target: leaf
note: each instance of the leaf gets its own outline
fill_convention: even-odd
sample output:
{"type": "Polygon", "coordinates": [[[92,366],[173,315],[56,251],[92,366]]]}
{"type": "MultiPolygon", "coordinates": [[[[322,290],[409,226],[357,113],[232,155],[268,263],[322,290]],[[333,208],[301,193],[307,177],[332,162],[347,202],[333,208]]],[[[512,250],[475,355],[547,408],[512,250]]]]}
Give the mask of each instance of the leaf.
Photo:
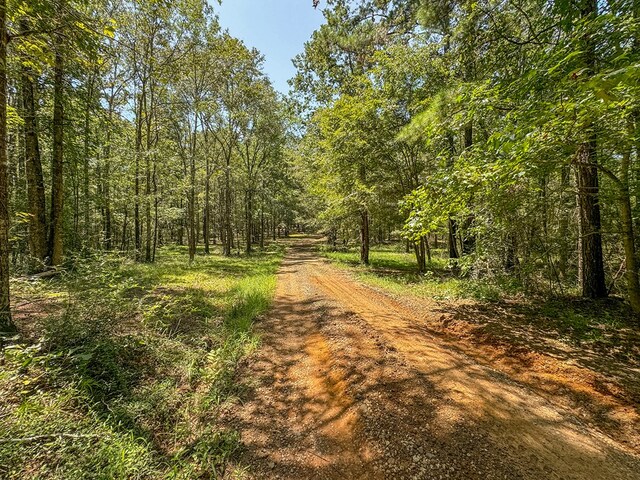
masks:
{"type": "Polygon", "coordinates": [[[600,99],[606,102],[612,102],[617,100],[617,98],[613,95],[605,90],[600,89],[595,91],[595,96],[600,99]]]}

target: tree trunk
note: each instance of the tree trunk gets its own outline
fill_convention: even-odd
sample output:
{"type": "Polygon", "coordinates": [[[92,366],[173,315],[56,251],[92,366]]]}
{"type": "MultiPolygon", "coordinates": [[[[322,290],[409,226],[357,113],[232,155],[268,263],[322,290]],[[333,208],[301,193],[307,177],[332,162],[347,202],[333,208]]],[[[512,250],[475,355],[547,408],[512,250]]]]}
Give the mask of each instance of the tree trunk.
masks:
{"type": "Polygon", "coordinates": [[[121,244],[121,248],[120,248],[122,252],[126,252],[127,248],[127,232],[128,214],[128,210],[125,206],[124,212],[124,216],[122,230],[121,244]]]}
{"type": "Polygon", "coordinates": [[[10,277],[9,264],[10,251],[9,240],[9,224],[10,220],[8,204],[9,197],[8,192],[8,167],[7,144],[7,47],[8,39],[6,21],[6,0],[0,0],[0,333],[11,333],[17,329],[11,319],[9,281],[10,277]]]}
{"type": "Polygon", "coordinates": [[[134,184],[134,226],[135,248],[135,256],[136,260],[140,260],[141,252],[141,235],[140,212],[140,202],[139,198],[140,192],[140,157],[142,153],[142,122],[143,100],[145,86],[143,83],[143,93],[139,95],[136,123],[135,157],[134,184]]]}
{"type": "Polygon", "coordinates": [[[622,224],[622,233],[623,245],[625,253],[625,265],[626,269],[625,274],[627,285],[628,298],[631,306],[634,312],[640,313],[640,284],[638,276],[638,266],[635,247],[635,240],[633,226],[632,212],[630,198],[628,192],[625,196],[622,191],[619,199],[620,217],[622,224]]]}
{"type": "Polygon", "coordinates": [[[570,247],[569,232],[569,215],[572,209],[572,195],[566,194],[569,188],[570,178],[570,166],[563,165],[561,172],[560,187],[561,202],[559,214],[560,216],[558,230],[558,237],[560,242],[559,249],[558,268],[561,278],[566,281],[568,275],[567,274],[570,247]]]}
{"type": "Polygon", "coordinates": [[[231,152],[228,151],[226,160],[224,194],[224,219],[225,241],[223,247],[223,254],[226,256],[230,256],[232,250],[233,234],[231,219],[231,204],[232,200],[231,195],[231,183],[230,162],[231,152]]]}
{"type": "Polygon", "coordinates": [[[151,263],[152,259],[151,251],[152,249],[152,226],[151,203],[151,194],[152,182],[151,161],[148,149],[145,164],[145,262],[151,263]]]}
{"type": "MultiPolygon", "coordinates": [[[[105,217],[104,232],[104,248],[108,251],[112,249],[112,218],[111,211],[110,188],[110,159],[108,156],[105,160],[103,182],[103,196],[105,217]]],[[[110,133],[107,137],[107,142],[110,142],[110,133]]]]}
{"type": "Polygon", "coordinates": [[[63,235],[64,219],[63,215],[64,199],[63,161],[64,133],[64,114],[63,99],[64,63],[60,35],[56,34],[56,47],[54,65],[54,91],[53,124],[52,167],[51,209],[50,220],[49,251],[50,263],[57,266],[62,262],[63,250],[63,235]]]}
{"type": "MultiPolygon", "coordinates": [[[[449,258],[454,259],[459,258],[459,252],[457,246],[457,239],[458,229],[457,220],[450,215],[448,221],[448,244],[449,258]]],[[[454,139],[452,134],[448,134],[447,139],[449,150],[449,156],[447,160],[447,168],[452,170],[454,165],[454,160],[455,148],[454,139]]]]}
{"type": "Polygon", "coordinates": [[[157,166],[154,160],[153,175],[153,183],[154,205],[154,209],[153,244],[151,260],[153,262],[155,262],[158,240],[159,229],[158,225],[159,207],[158,187],[157,182],[157,166]]]}
{"type": "MultiPolygon", "coordinates": [[[[462,228],[463,235],[461,243],[462,255],[468,255],[474,252],[476,240],[475,235],[472,231],[474,220],[474,214],[469,214],[465,219],[463,223],[463,230],[462,228]]],[[[469,121],[464,128],[464,147],[465,151],[473,147],[473,122],[469,121]]]]}
{"type": "MultiPolygon", "coordinates": [[[[623,154],[620,167],[618,200],[620,217],[622,228],[622,237],[625,256],[625,265],[626,269],[625,274],[627,285],[627,292],[629,301],[632,308],[635,313],[640,313],[640,285],[638,273],[638,261],[636,253],[633,221],[631,201],[629,189],[629,174],[630,170],[633,145],[631,143],[623,154]]],[[[635,131],[635,123],[632,115],[628,120],[628,132],[632,138],[635,131]]]]}
{"type": "Polygon", "coordinates": [[[599,200],[599,184],[596,154],[596,138],[594,133],[590,141],[580,146],[576,158],[576,172],[579,208],[581,259],[581,278],[582,296],[589,298],[600,298],[608,296],[605,281],[601,233],[601,218],[599,200]]]}
{"type": "Polygon", "coordinates": [[[209,157],[210,156],[206,155],[206,166],[205,171],[206,175],[205,190],[205,203],[203,215],[203,222],[204,248],[205,254],[210,254],[210,213],[211,209],[210,202],[210,178],[211,174],[210,169],[210,162],[209,157]]]}
{"type": "Polygon", "coordinates": [[[417,262],[418,272],[420,275],[426,271],[426,262],[425,249],[424,238],[421,237],[419,240],[413,242],[414,250],[417,262]]]}
{"type": "Polygon", "coordinates": [[[459,254],[457,246],[457,238],[458,234],[457,221],[450,217],[448,221],[448,244],[449,258],[454,259],[459,258],[459,254]]]}
{"type": "Polygon", "coordinates": [[[276,217],[275,210],[272,203],[271,209],[272,211],[271,218],[272,238],[273,239],[271,240],[276,241],[276,230],[277,226],[276,224],[277,222],[276,217]]]}
{"type": "MultiPolygon", "coordinates": [[[[605,281],[601,231],[601,220],[599,200],[599,183],[597,163],[597,136],[594,123],[588,123],[584,129],[590,137],[579,146],[576,156],[576,172],[579,208],[582,271],[581,276],[582,296],[589,298],[599,298],[608,296],[605,281]]],[[[582,39],[584,50],[583,55],[584,63],[589,75],[595,74],[596,64],[596,49],[595,40],[587,30],[582,39]]],[[[581,7],[581,15],[584,20],[590,20],[597,12],[597,0],[583,0],[581,7]]]]}
{"type": "Polygon", "coordinates": [[[361,209],[361,218],[360,239],[361,243],[360,254],[360,262],[365,265],[369,265],[369,248],[370,244],[369,223],[369,212],[365,209],[361,209]]]}
{"type": "Polygon", "coordinates": [[[253,210],[253,191],[249,188],[246,193],[246,230],[245,234],[246,240],[246,253],[249,254],[252,252],[252,240],[253,210]]]}
{"type": "Polygon", "coordinates": [[[145,262],[152,263],[152,248],[153,238],[151,204],[152,182],[152,160],[155,168],[155,153],[151,155],[154,145],[154,138],[152,135],[152,128],[155,111],[154,83],[152,81],[149,90],[149,101],[146,107],[145,112],[146,139],[145,172],[145,262]]]}
{"type": "MultiPolygon", "coordinates": [[[[422,237],[423,246],[426,254],[426,258],[428,262],[432,261],[431,253],[431,249],[429,243],[429,237],[428,235],[424,237],[422,237]]],[[[425,266],[425,272],[426,270],[426,264],[425,266]]]]}
{"type": "Polygon", "coordinates": [[[38,138],[34,82],[32,78],[33,73],[27,65],[23,64],[21,70],[21,77],[25,142],[24,146],[25,152],[25,171],[28,203],[30,216],[29,221],[29,250],[33,261],[30,266],[32,271],[38,271],[42,270],[47,252],[46,198],[38,138]]]}
{"type": "Polygon", "coordinates": [[[262,208],[260,210],[260,249],[263,250],[265,245],[264,243],[265,235],[264,236],[265,230],[265,223],[264,212],[262,208]]]}
{"type": "Polygon", "coordinates": [[[196,161],[195,157],[196,151],[196,140],[197,122],[192,135],[191,144],[189,177],[190,181],[189,185],[188,206],[188,210],[189,224],[188,228],[189,252],[189,259],[192,263],[195,257],[197,241],[196,226],[196,206],[195,202],[196,192],[196,187],[195,183],[196,179],[196,161]]]}
{"type": "Polygon", "coordinates": [[[91,246],[91,227],[90,216],[91,204],[89,200],[90,195],[90,190],[89,185],[90,181],[89,176],[89,159],[91,127],[91,103],[93,98],[94,82],[94,74],[91,74],[88,89],[85,108],[84,129],[83,154],[83,195],[84,199],[83,210],[83,233],[84,241],[90,244],[86,246],[91,246]]]}

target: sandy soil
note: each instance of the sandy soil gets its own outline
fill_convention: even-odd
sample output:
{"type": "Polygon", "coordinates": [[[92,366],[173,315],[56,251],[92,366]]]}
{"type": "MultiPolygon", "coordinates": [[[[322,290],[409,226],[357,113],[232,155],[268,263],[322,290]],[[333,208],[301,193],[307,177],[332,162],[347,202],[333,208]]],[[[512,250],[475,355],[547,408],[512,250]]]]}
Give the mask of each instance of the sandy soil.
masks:
{"type": "Polygon", "coordinates": [[[424,311],[419,312],[381,292],[362,285],[316,256],[309,240],[296,240],[291,246],[279,273],[276,297],[270,313],[257,324],[263,341],[260,351],[243,368],[241,375],[250,382],[248,399],[228,413],[228,421],[241,432],[244,449],[239,463],[248,467],[249,478],[272,479],[640,479],[640,458],[637,447],[601,428],[550,395],[542,395],[508,369],[499,369],[478,359],[447,336],[438,335],[428,328],[424,311]]]}

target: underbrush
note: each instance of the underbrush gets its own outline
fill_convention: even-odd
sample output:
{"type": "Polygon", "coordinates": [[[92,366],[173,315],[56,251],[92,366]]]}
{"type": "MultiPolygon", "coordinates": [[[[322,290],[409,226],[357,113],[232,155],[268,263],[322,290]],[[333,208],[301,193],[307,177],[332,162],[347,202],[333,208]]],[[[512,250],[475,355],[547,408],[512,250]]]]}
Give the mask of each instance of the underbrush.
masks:
{"type": "Polygon", "coordinates": [[[13,287],[17,305],[16,320],[22,334],[21,340],[5,347],[0,358],[0,478],[53,478],[57,479],[116,478],[219,478],[225,475],[241,476],[241,472],[228,472],[228,460],[241,448],[237,432],[222,428],[217,420],[222,410],[242,396],[244,385],[236,373],[240,360],[257,347],[258,339],[252,331],[253,320],[268,308],[275,288],[275,272],[283,254],[276,246],[267,252],[247,257],[200,256],[189,266],[184,249],[168,248],[160,251],[156,264],[137,264],[111,255],[76,264],[72,272],[51,280],[15,280],[13,287]]]}

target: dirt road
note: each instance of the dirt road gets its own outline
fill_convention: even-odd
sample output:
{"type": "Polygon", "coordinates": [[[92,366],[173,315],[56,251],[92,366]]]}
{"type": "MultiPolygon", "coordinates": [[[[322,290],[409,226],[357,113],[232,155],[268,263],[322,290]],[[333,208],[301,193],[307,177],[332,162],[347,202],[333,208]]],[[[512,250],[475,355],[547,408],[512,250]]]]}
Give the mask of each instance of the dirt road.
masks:
{"type": "Polygon", "coordinates": [[[257,324],[263,340],[260,351],[242,372],[254,382],[248,401],[235,411],[233,420],[245,446],[242,463],[248,466],[250,478],[263,479],[595,479],[640,479],[640,457],[623,445],[582,423],[574,414],[549,402],[505,375],[476,363],[453,345],[432,334],[407,307],[378,292],[361,285],[316,256],[308,239],[292,244],[280,270],[276,297],[271,312],[257,324]]]}

